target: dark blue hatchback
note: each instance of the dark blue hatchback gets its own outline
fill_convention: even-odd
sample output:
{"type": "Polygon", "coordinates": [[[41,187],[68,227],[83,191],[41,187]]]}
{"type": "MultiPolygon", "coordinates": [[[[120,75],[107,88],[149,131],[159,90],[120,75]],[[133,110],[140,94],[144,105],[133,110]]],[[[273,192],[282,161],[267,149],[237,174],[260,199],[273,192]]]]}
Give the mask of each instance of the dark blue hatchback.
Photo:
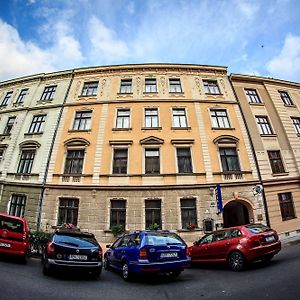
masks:
{"type": "Polygon", "coordinates": [[[190,258],[187,245],[181,237],[174,233],[167,231],[141,231],[127,234],[117,239],[113,245],[107,245],[108,250],[104,255],[104,260],[103,265],[106,270],[113,268],[122,272],[122,276],[124,280],[129,280],[134,274],[141,273],[150,273],[155,274],[160,273],[164,273],[173,278],[177,277],[185,268],[190,266],[190,258]]]}

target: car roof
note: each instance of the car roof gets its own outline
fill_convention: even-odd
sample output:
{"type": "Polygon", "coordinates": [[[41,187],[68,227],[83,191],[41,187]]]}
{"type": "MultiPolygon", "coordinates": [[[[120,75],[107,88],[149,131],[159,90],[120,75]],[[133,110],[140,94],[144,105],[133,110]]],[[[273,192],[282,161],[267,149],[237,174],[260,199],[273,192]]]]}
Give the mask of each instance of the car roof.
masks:
{"type": "Polygon", "coordinates": [[[83,232],[77,229],[59,229],[54,232],[54,234],[61,235],[79,236],[82,236],[95,237],[93,233],[85,232],[83,232]]]}
{"type": "Polygon", "coordinates": [[[0,217],[4,217],[18,220],[25,222],[27,221],[23,218],[19,217],[6,214],[1,214],[0,212],[0,217]]]}

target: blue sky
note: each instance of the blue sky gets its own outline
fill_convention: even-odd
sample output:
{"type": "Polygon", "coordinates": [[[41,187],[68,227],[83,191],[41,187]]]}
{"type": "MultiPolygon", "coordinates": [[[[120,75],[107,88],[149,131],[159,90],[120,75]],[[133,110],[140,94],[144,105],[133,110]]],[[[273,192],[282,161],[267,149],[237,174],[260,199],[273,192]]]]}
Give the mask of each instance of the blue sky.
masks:
{"type": "Polygon", "coordinates": [[[228,72],[272,77],[291,81],[300,82],[300,1],[296,0],[0,0],[0,81],[25,75],[69,69],[80,67],[132,63],[181,63],[228,66],[228,72]]]}

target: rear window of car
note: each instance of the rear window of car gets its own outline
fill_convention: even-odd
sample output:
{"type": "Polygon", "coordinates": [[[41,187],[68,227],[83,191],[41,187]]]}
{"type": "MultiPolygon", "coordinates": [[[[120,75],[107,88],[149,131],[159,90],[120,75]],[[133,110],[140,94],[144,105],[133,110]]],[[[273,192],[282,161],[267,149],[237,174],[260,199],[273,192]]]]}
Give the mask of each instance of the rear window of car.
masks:
{"type": "Polygon", "coordinates": [[[244,226],[252,233],[257,234],[272,230],[272,229],[262,224],[252,224],[254,225],[250,225],[244,226]]]}
{"type": "Polygon", "coordinates": [[[12,232],[21,233],[23,233],[23,227],[24,229],[23,223],[22,221],[11,218],[4,217],[0,216],[0,229],[6,229],[12,232]]]}
{"type": "Polygon", "coordinates": [[[159,233],[151,233],[146,235],[145,236],[145,240],[144,244],[147,245],[154,245],[152,246],[165,245],[180,244],[184,244],[183,240],[177,235],[176,234],[168,233],[163,233],[165,234],[159,233]]]}
{"type": "Polygon", "coordinates": [[[54,237],[54,242],[63,245],[65,245],[73,247],[81,247],[85,248],[98,246],[98,244],[94,237],[82,235],[68,235],[56,234],[54,237]]]}

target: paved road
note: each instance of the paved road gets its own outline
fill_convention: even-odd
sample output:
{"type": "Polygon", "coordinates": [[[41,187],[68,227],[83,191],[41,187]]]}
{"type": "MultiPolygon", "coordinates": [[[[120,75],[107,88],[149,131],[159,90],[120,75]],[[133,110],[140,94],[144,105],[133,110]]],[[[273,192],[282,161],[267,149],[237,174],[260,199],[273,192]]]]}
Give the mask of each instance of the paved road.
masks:
{"type": "Polygon", "coordinates": [[[112,299],[116,300],[137,299],[147,300],[174,299],[241,299],[246,300],[273,299],[300,299],[300,243],[294,243],[283,248],[270,264],[266,265],[260,263],[251,266],[243,272],[235,273],[222,266],[212,267],[198,267],[184,271],[177,280],[170,282],[160,277],[151,280],[143,279],[138,279],[133,282],[125,282],[117,273],[104,271],[99,280],[94,281],[83,276],[61,273],[51,277],[43,277],[41,270],[41,265],[39,259],[30,259],[27,265],[1,259],[0,264],[0,300],[12,299],[16,300],[23,299],[45,300],[50,299],[75,299],[112,299]]]}

